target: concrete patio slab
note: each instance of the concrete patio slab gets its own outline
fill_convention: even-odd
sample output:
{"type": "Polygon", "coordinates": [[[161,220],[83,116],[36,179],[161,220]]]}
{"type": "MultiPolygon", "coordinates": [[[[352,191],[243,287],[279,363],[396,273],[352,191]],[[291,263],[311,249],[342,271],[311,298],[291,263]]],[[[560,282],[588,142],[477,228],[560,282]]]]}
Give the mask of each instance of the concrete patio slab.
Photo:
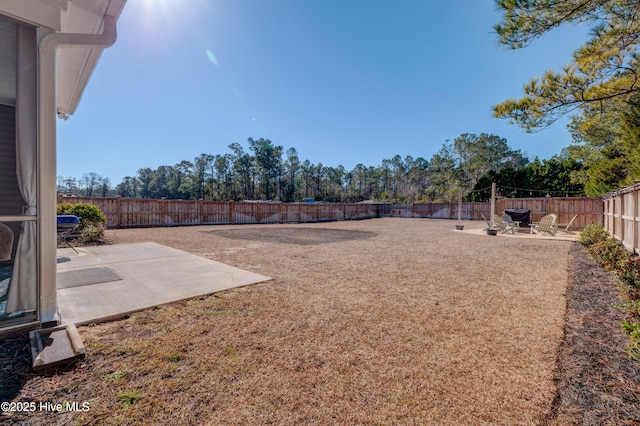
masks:
{"type": "Polygon", "coordinates": [[[136,243],[77,248],[78,254],[71,249],[58,249],[57,254],[58,288],[57,293],[59,311],[63,323],[82,325],[115,319],[136,311],[159,305],[192,298],[229,289],[271,280],[270,277],[250,272],[156,243],[136,243]],[[104,282],[110,275],[114,280],[104,282]],[[87,284],[82,284],[83,278],[87,284]]]}
{"type": "MultiPolygon", "coordinates": [[[[579,237],[579,232],[575,231],[571,233],[561,231],[557,232],[555,236],[547,234],[531,234],[529,230],[527,229],[512,234],[510,233],[503,233],[498,232],[497,236],[502,237],[526,239],[548,240],[563,241],[577,241],[579,237]]],[[[478,235],[482,235],[486,236],[485,229],[478,228],[468,229],[466,228],[462,231],[455,230],[454,232],[459,232],[478,235]]]]}

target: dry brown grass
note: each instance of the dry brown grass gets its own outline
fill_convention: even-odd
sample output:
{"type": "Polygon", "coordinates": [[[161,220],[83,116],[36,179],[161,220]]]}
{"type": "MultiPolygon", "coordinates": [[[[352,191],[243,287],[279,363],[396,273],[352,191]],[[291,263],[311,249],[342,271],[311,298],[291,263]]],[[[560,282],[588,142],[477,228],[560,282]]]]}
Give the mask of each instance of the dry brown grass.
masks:
{"type": "MultiPolygon", "coordinates": [[[[186,302],[144,311],[122,320],[79,329],[87,347],[87,360],[69,374],[29,379],[21,392],[37,401],[90,401],[91,409],[85,413],[62,413],[55,420],[83,424],[540,424],[547,421],[556,392],[554,377],[558,347],[563,338],[569,242],[470,235],[453,231],[453,221],[390,218],[353,222],[295,225],[191,227],[108,231],[111,242],[154,241],[272,277],[273,281],[186,302]],[[295,240],[291,228],[313,229],[295,240]],[[121,392],[135,392],[130,406],[121,392]]],[[[20,418],[38,425],[38,415],[20,418]]]]}

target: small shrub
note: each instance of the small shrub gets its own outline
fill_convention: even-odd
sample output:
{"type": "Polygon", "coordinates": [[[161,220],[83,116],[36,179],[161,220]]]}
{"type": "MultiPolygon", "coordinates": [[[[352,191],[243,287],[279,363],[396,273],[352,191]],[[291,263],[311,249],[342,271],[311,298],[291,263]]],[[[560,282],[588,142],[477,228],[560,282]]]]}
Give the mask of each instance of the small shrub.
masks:
{"type": "Polygon", "coordinates": [[[73,234],[86,243],[91,243],[100,242],[104,236],[104,227],[106,223],[106,217],[98,207],[92,204],[84,203],[79,203],[75,204],[69,203],[62,203],[57,205],[56,212],[59,215],[72,215],[77,216],[80,220],[80,224],[73,234]]]}
{"type": "Polygon", "coordinates": [[[620,242],[614,239],[605,239],[589,246],[588,250],[591,255],[598,264],[608,271],[615,271],[629,256],[620,242]]]}
{"type": "Polygon", "coordinates": [[[610,239],[609,233],[605,230],[603,226],[599,224],[592,224],[586,226],[581,232],[578,241],[581,244],[588,247],[594,244],[605,240],[610,239]]]}
{"type": "Polygon", "coordinates": [[[137,401],[141,398],[141,394],[137,391],[122,391],[117,393],[117,395],[120,401],[120,409],[126,410],[137,401]]]}
{"type": "Polygon", "coordinates": [[[96,226],[106,224],[106,217],[98,207],[92,204],[84,203],[79,203],[75,204],[69,203],[62,203],[57,205],[57,215],[72,215],[77,216],[80,220],[80,225],[78,229],[80,231],[86,226],[90,224],[96,226]]]}
{"type": "Polygon", "coordinates": [[[104,376],[105,381],[106,380],[118,380],[126,378],[131,374],[128,370],[119,370],[104,376]]]}
{"type": "Polygon", "coordinates": [[[629,354],[629,358],[636,360],[640,360],[640,322],[633,322],[621,321],[622,325],[625,332],[630,336],[631,342],[628,347],[629,354]]]}
{"type": "Polygon", "coordinates": [[[615,306],[624,311],[630,317],[635,319],[640,320],[640,300],[635,299],[633,300],[626,300],[620,303],[615,304],[615,306]]]}
{"type": "Polygon", "coordinates": [[[635,288],[640,288],[640,257],[629,257],[621,263],[615,272],[617,276],[623,283],[635,288]]]}
{"type": "Polygon", "coordinates": [[[610,235],[601,225],[589,225],[581,232],[578,242],[583,245],[598,264],[606,270],[614,274],[624,286],[618,287],[628,296],[627,300],[616,306],[627,313],[629,321],[620,321],[621,325],[630,338],[630,342],[627,348],[629,359],[640,360],[640,320],[640,300],[636,297],[640,295],[640,256],[630,256],[621,243],[610,235]]]}
{"type": "Polygon", "coordinates": [[[89,243],[96,242],[100,242],[104,236],[104,228],[102,225],[86,224],[80,232],[80,237],[84,242],[89,243]]]}
{"type": "Polygon", "coordinates": [[[92,342],[85,345],[91,349],[95,349],[96,350],[101,348],[105,345],[104,344],[103,342],[92,342]]]}

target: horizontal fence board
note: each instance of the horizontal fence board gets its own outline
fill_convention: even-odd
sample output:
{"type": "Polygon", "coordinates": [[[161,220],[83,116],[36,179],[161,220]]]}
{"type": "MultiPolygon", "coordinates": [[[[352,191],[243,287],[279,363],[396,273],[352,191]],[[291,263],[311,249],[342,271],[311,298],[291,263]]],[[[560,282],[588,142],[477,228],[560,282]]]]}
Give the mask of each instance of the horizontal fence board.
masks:
{"type": "MultiPolygon", "coordinates": [[[[58,203],[87,203],[97,205],[107,217],[107,228],[158,227],[193,225],[237,224],[300,223],[345,220],[354,220],[383,217],[429,218],[434,219],[457,219],[459,203],[425,203],[403,204],[369,203],[282,203],[260,202],[228,202],[184,200],[110,198],[93,198],[58,196],[58,203]]],[[[622,219],[603,214],[605,205],[615,205],[612,201],[589,197],[581,198],[544,198],[498,199],[496,203],[496,213],[501,214],[505,209],[522,208],[530,210],[532,221],[538,221],[542,216],[552,213],[557,214],[559,223],[567,223],[576,215],[570,229],[580,229],[589,224],[596,223],[604,223],[611,224],[622,219]]],[[[491,215],[489,202],[461,202],[461,220],[480,220],[491,215]]]]}

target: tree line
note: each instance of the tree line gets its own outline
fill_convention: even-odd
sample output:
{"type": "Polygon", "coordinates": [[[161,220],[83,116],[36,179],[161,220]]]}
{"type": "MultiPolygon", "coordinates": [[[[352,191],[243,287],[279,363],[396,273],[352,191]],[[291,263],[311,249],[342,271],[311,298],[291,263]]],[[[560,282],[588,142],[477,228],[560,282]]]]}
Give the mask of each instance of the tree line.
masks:
{"type": "Polygon", "coordinates": [[[640,30],[637,0],[588,0],[578,1],[533,0],[529,1],[495,0],[503,19],[495,27],[501,45],[511,49],[525,48],[547,33],[563,25],[582,25],[590,28],[588,38],[582,46],[578,46],[566,65],[559,71],[550,70],[530,80],[524,87],[524,96],[519,99],[510,99],[494,106],[495,117],[505,118],[529,131],[542,130],[567,114],[571,115],[569,130],[574,141],[566,150],[566,157],[581,162],[583,169],[573,174],[574,182],[583,185],[586,194],[597,196],[630,184],[640,178],[640,54],[640,30]]]}
{"type": "Polygon", "coordinates": [[[113,188],[108,179],[94,173],[85,174],[81,179],[58,177],[59,192],[88,196],[107,196],[225,200],[256,199],[260,200],[299,201],[309,198],[330,201],[351,201],[374,200],[391,202],[454,201],[462,194],[466,199],[483,199],[491,182],[497,182],[504,196],[583,195],[598,196],[640,179],[640,55],[640,28],[637,17],[637,0],[586,0],[579,2],[494,0],[503,18],[494,28],[500,44],[511,49],[524,48],[561,25],[584,25],[592,27],[587,41],[574,52],[567,65],[559,71],[550,70],[528,82],[520,99],[511,99],[494,106],[495,117],[507,119],[528,131],[542,130],[567,114],[571,114],[570,133],[574,142],[549,160],[528,159],[506,146],[506,141],[494,135],[463,134],[451,143],[447,141],[431,159],[395,156],[376,166],[356,165],[351,171],[339,166],[327,166],[300,159],[295,148],[284,149],[267,139],[248,139],[248,149],[237,143],[229,145],[230,152],[215,155],[203,154],[190,161],[184,160],[175,165],[140,169],[136,176],[128,176],[113,188]]]}
{"type": "Polygon", "coordinates": [[[368,200],[397,203],[420,202],[446,202],[457,201],[461,194],[468,200],[482,200],[487,194],[481,189],[495,181],[505,192],[514,187],[530,191],[510,194],[518,196],[541,196],[550,192],[583,196],[582,187],[571,182],[572,173],[582,170],[579,163],[558,155],[548,160],[530,160],[519,151],[510,148],[506,140],[494,134],[462,134],[452,142],[445,141],[439,151],[428,160],[418,157],[396,155],[376,166],[356,165],[351,171],[341,165],[329,166],[300,159],[295,147],[285,149],[268,139],[248,139],[248,149],[236,142],[228,146],[230,152],[218,154],[201,154],[191,161],[183,160],[174,165],[163,165],[156,168],[141,167],[135,176],[127,176],[113,188],[110,184],[110,180],[95,173],[88,173],[78,180],[73,177],[58,177],[58,193],[92,197],[162,198],[171,199],[197,199],[217,201],[262,200],[297,202],[308,200],[335,202],[358,202],[368,200]]]}

